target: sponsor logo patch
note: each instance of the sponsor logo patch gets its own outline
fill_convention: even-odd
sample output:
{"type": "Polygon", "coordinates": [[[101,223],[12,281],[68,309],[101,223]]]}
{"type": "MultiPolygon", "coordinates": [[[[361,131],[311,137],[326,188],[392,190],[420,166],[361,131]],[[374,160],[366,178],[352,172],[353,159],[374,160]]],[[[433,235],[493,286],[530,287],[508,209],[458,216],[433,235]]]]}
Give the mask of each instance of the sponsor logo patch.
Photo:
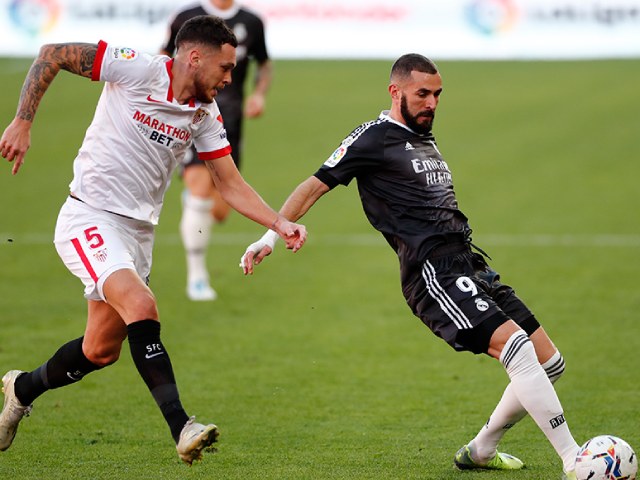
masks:
{"type": "Polygon", "coordinates": [[[554,429],[560,426],[565,423],[565,418],[563,414],[561,414],[556,417],[552,418],[549,422],[552,428],[553,429],[554,429]]]}

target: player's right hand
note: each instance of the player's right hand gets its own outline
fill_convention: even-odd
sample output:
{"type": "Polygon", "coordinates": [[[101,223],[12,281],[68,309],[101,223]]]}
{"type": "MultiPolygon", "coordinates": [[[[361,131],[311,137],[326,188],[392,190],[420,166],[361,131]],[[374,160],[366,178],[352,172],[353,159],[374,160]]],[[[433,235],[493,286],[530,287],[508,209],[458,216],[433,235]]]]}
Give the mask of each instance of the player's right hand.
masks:
{"type": "Polygon", "coordinates": [[[30,146],[30,132],[31,122],[17,118],[16,117],[5,130],[0,140],[0,155],[5,158],[10,162],[14,162],[12,173],[13,175],[17,174],[24,161],[26,153],[30,146]]]}

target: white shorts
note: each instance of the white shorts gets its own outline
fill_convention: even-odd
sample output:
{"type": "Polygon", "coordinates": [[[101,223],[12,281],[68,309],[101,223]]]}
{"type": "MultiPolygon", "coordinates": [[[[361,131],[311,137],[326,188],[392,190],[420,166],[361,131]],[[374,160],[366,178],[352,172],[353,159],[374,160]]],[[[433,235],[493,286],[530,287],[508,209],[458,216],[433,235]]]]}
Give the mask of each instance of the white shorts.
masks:
{"type": "Polygon", "coordinates": [[[70,272],[79,278],[85,284],[84,297],[90,300],[105,300],[102,287],[109,275],[120,269],[134,269],[146,284],[151,270],[154,226],[150,223],[125,217],[94,208],[78,200],[69,197],[60,210],[56,225],[54,241],[58,254],[70,272]]]}

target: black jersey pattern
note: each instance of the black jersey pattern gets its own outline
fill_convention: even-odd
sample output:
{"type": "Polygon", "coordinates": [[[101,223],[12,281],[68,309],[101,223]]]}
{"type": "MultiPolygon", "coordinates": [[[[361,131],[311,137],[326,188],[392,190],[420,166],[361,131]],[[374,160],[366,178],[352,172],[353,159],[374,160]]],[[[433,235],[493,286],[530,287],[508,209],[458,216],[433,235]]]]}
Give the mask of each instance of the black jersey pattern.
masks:
{"type": "Polygon", "coordinates": [[[383,112],[377,120],[362,124],[353,131],[314,175],[332,189],[339,184],[346,185],[355,177],[365,214],[373,227],[380,231],[397,254],[404,268],[421,265],[436,248],[452,243],[464,243],[468,241],[470,230],[466,216],[459,210],[453,187],[451,172],[437,147],[433,134],[421,135],[388,117],[387,112],[383,112]]]}

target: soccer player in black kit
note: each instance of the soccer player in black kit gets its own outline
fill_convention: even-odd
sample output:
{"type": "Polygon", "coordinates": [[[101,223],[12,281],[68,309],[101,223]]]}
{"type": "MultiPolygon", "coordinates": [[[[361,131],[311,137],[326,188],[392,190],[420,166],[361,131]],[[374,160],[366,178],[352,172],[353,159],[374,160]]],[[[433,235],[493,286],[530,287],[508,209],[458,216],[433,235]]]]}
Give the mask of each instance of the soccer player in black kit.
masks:
{"type": "MultiPolygon", "coordinates": [[[[442,79],[435,64],[420,54],[408,54],[399,58],[392,67],[389,89],[392,103],[390,111],[383,111],[377,119],[360,125],[346,138],[318,171],[295,189],[279,212],[291,221],[301,218],[320,197],[338,185],[348,185],[355,177],[364,210],[371,224],[380,231],[399,258],[403,294],[412,311],[438,336],[456,350],[488,355],[500,361],[508,374],[510,382],[489,420],[476,436],[454,455],[454,464],[461,469],[517,470],[524,466],[520,459],[496,450],[505,432],[529,413],[562,459],[564,478],[574,479],[575,457],[579,448],[569,430],[553,384],[565,370],[563,357],[528,308],[488,265],[482,255],[473,251],[467,217],[460,211],[454,192],[451,172],[439,149],[431,130],[442,89],[442,79]]],[[[248,247],[241,260],[245,275],[253,273],[253,268],[272,252],[275,242],[275,232],[268,231],[262,238],[248,247]]]]}
{"type": "MultiPolygon", "coordinates": [[[[272,65],[266,47],[264,24],[258,15],[243,7],[233,0],[203,0],[185,7],[172,18],[167,39],[161,52],[171,57],[176,50],[175,39],[180,28],[188,19],[201,15],[211,15],[221,18],[235,34],[238,41],[237,54],[237,64],[232,73],[232,83],[219,92],[216,98],[222,116],[235,163],[240,168],[242,149],[242,117],[257,118],[264,112],[266,93],[270,86],[272,65]],[[244,87],[251,59],[256,62],[256,79],[251,93],[245,100],[244,87]]],[[[183,208],[180,231],[187,258],[187,295],[192,301],[214,301],[218,295],[211,286],[206,264],[206,253],[213,224],[225,221],[231,209],[218,193],[204,164],[195,154],[184,165],[183,178],[186,190],[183,200],[183,208]]]]}

